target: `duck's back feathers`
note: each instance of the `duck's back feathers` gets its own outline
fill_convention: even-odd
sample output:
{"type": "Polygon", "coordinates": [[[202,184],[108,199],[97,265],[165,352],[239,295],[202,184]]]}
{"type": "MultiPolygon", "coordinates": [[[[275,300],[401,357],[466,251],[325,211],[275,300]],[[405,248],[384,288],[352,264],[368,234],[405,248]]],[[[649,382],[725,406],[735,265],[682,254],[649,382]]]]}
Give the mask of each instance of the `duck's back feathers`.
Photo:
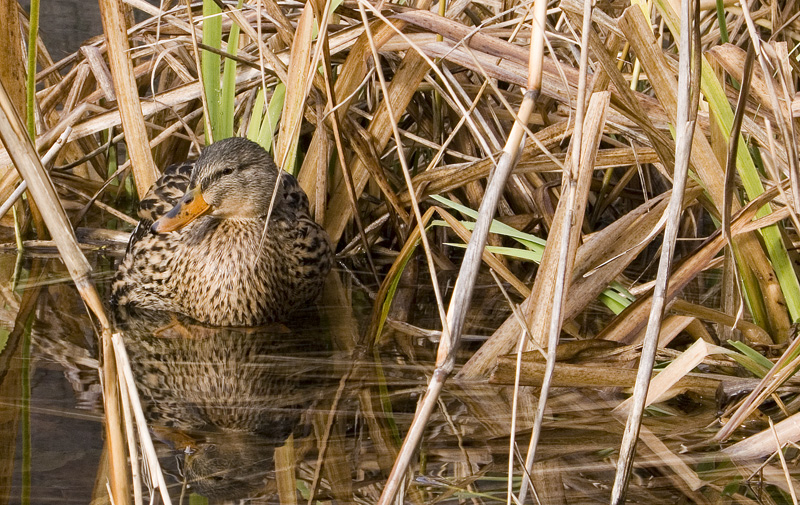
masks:
{"type": "Polygon", "coordinates": [[[183,163],[169,166],[140,201],[138,212],[139,217],[144,220],[155,221],[176,205],[186,191],[188,186],[195,161],[188,161],[183,163]]]}

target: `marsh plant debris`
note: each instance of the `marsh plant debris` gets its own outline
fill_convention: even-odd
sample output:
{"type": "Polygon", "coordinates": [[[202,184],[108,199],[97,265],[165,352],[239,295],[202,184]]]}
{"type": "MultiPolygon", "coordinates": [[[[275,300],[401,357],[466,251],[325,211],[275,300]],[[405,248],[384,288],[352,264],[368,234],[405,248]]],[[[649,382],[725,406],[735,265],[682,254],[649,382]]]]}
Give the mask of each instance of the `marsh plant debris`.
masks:
{"type": "Polygon", "coordinates": [[[800,345],[794,325],[800,317],[800,195],[797,140],[800,17],[794,2],[678,1],[631,2],[419,0],[410,4],[356,0],[289,2],[104,0],[100,2],[104,32],[61,61],[53,61],[38,36],[38,1],[26,13],[12,0],[0,0],[0,237],[3,305],[0,309],[0,501],[25,503],[68,500],[101,503],[187,502],[318,503],[797,503],[800,345]],[[110,280],[137,219],[134,208],[164,168],[196,156],[203,146],[233,136],[250,138],[269,151],[280,168],[293,174],[308,196],[311,216],[330,235],[337,259],[319,301],[290,322],[255,328],[212,328],[173,314],[106,315],[110,280]]]}

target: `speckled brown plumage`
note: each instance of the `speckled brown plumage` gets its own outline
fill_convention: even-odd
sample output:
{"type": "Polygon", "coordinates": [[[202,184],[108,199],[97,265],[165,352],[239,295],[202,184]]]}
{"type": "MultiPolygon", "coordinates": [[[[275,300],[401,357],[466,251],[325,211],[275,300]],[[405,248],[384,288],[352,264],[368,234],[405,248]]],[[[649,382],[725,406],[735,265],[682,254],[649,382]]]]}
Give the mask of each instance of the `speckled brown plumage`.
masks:
{"type": "Polygon", "coordinates": [[[219,326],[251,326],[285,319],[295,310],[313,300],[318,294],[332,263],[332,252],[326,232],[310,218],[307,198],[294,177],[284,172],[280,173],[269,155],[257,144],[241,138],[231,138],[217,142],[206,148],[196,162],[173,166],[167,169],[141,202],[139,213],[142,221],[132,237],[125,256],[118,268],[112,290],[112,302],[118,306],[180,312],[200,321],[219,326]],[[178,201],[185,192],[180,204],[192,202],[191,192],[198,194],[208,203],[208,212],[175,231],[158,233],[150,231],[152,220],[163,221],[176,212],[178,201]],[[273,191],[279,175],[279,187],[266,230],[265,226],[273,191]]]}

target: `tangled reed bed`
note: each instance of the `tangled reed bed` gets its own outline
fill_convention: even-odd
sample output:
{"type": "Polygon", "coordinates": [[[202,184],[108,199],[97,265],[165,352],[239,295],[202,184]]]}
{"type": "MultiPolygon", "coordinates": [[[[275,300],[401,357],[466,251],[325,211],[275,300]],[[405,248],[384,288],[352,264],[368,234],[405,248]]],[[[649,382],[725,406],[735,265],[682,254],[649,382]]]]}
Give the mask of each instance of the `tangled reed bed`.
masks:
{"type": "MultiPolygon", "coordinates": [[[[163,2],[159,9],[139,0],[127,0],[121,22],[136,8],[148,17],[127,29],[129,67],[109,56],[109,42],[125,30],[106,14],[106,36],[88,41],[79,52],[54,63],[40,43],[35,101],[35,145],[41,154],[72,128],[50,174],[75,225],[98,228],[98,217],[128,230],[130,201],[147,189],[158,168],[182,160],[213,138],[245,134],[271,147],[280,165],[297,176],[310,199],[314,216],[328,231],[342,258],[371,273],[358,278],[376,301],[364,343],[437,335],[444,323],[421,329],[411,297],[397,296],[396,284],[421,237],[413,205],[421,204],[426,226],[437,215],[428,261],[407,274],[413,282],[430,283],[427,268],[452,269],[460,254],[448,245],[457,236],[466,241],[480,205],[528,86],[533,3],[456,0],[434,13],[428,0],[409,5],[344,1],[337,4],[260,2],[252,4],[163,2]],[[140,110],[144,123],[122,129],[127,110],[140,110]],[[132,158],[118,156],[123,143],[132,158]]],[[[661,500],[682,496],[689,502],[789,501],[798,468],[775,456],[761,466],[753,462],[776,452],[776,437],[791,461],[800,432],[794,427],[798,406],[792,375],[800,363],[791,325],[800,317],[800,284],[797,279],[798,179],[795,124],[799,22],[792,3],[720,4],[700,4],[694,28],[703,78],[695,83],[701,96],[679,229],[681,240],[669,280],[668,306],[658,339],[658,358],[671,364],[652,383],[648,403],[660,406],[645,420],[641,448],[647,475],[668,490],[661,500]],[[737,152],[729,149],[737,109],[742,115],[737,152]],[[759,52],[748,59],[747,47],[757,44],[759,52]],[[686,400],[703,414],[680,408],[686,400]],[[777,421],[773,437],[766,420],[777,421]],[[710,398],[718,393],[718,414],[710,398]]],[[[605,419],[590,429],[573,419],[574,429],[611,435],[604,448],[615,452],[628,407],[623,401],[635,379],[626,369],[636,366],[653,297],[654,266],[676,169],[676,127],[687,104],[679,100],[678,2],[658,0],[649,11],[612,2],[597,4],[587,33],[582,29],[584,4],[566,0],[549,5],[540,94],[497,210],[497,225],[482,256],[518,313],[471,321],[490,335],[459,366],[456,380],[539,386],[550,373],[532,354],[508,358],[516,349],[546,348],[559,261],[567,264],[559,362],[554,368],[552,412],[568,417],[567,397],[591,420],[605,419]],[[585,131],[579,169],[570,156],[577,120],[585,131]],[[572,222],[575,235],[563,250],[551,239],[572,222]],[[589,56],[589,81],[581,86],[580,55],[589,56]],[[575,193],[565,199],[571,180],[575,193]]],[[[542,445],[542,463],[532,475],[534,487],[559,474],[552,499],[573,502],[581,485],[562,473],[588,445],[577,449],[565,441],[553,455],[542,445]]],[[[505,413],[498,422],[476,415],[489,432],[509,439],[512,401],[483,394],[480,401],[464,401],[470,410],[505,413]]],[[[521,398],[514,427],[521,442],[534,424],[536,387],[512,391],[521,398]]],[[[8,200],[19,181],[6,149],[0,150],[0,201],[8,200]]],[[[608,459],[586,478],[610,486],[608,459]]],[[[457,478],[468,479],[482,470],[477,463],[457,466],[457,478]]],[[[557,439],[559,416],[544,420],[544,432],[557,439]]],[[[645,497],[647,484],[638,483],[630,491],[645,497]]],[[[43,231],[36,209],[26,214],[43,231]]]]}

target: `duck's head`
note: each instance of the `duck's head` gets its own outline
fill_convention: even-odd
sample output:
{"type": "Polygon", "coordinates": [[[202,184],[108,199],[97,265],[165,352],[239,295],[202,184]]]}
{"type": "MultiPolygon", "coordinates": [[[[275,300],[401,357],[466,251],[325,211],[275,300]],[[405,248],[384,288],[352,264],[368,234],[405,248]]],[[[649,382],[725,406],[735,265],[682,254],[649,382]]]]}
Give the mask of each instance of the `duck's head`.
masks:
{"type": "Polygon", "coordinates": [[[195,163],[186,193],[174,207],[152,225],[151,229],[155,234],[177,230],[203,215],[211,215],[222,219],[255,218],[266,215],[278,173],[278,169],[271,157],[260,145],[243,138],[228,138],[212,144],[204,149],[195,163]]]}

